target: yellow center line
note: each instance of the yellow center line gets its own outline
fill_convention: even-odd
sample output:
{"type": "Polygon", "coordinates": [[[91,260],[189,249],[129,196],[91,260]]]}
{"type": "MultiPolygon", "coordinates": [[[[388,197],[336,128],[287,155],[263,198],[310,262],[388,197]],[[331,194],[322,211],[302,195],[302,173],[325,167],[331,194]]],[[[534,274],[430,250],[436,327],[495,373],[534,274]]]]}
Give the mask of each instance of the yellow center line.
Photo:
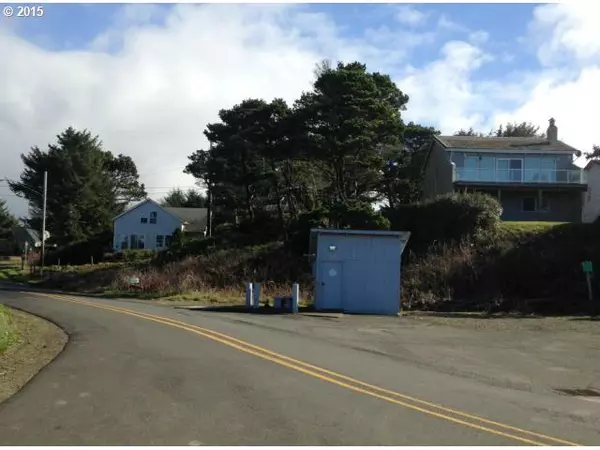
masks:
{"type": "Polygon", "coordinates": [[[448,421],[493,434],[522,442],[529,445],[544,446],[549,444],[462,420],[458,418],[399,400],[398,398],[416,403],[464,418],[549,441],[558,444],[573,446],[579,446],[579,444],[526,430],[439,405],[386,389],[307,363],[303,362],[219,332],[204,328],[171,318],[139,312],[120,307],[109,305],[104,305],[55,294],[33,293],[33,294],[53,299],[97,308],[120,313],[148,320],[188,331],[215,341],[244,352],[300,372],[347,389],[367,395],[448,421]],[[372,390],[371,391],[352,385],[340,380],[344,380],[372,390]]]}

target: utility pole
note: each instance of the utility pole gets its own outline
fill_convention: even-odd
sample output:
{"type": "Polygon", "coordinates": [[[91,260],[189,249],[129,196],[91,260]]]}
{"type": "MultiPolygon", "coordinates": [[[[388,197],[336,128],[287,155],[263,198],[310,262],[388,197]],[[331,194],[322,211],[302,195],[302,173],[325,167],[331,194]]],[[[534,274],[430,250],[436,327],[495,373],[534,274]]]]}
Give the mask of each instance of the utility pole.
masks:
{"type": "Polygon", "coordinates": [[[208,185],[208,212],[207,210],[208,216],[208,237],[212,237],[212,228],[213,204],[212,183],[209,182],[208,185]]]}
{"type": "Polygon", "coordinates": [[[43,275],[45,259],[45,250],[46,220],[47,198],[47,178],[48,174],[47,171],[44,171],[44,176],[43,199],[43,211],[42,226],[41,249],[41,268],[40,272],[42,276],[43,275]]]}

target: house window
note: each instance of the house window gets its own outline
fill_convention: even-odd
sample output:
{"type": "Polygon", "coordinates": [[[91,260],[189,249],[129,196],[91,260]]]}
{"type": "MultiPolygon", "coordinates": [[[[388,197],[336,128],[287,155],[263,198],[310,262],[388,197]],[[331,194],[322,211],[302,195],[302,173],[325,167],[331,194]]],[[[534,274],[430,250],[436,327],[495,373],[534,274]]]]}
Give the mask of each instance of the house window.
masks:
{"type": "Polygon", "coordinates": [[[497,181],[516,182],[523,182],[523,160],[519,159],[499,158],[497,161],[497,181]]]}
{"type": "Polygon", "coordinates": [[[172,240],[172,236],[168,235],[166,236],[165,237],[165,243],[166,247],[169,247],[171,244],[172,240]]]}
{"type": "Polygon", "coordinates": [[[524,212],[545,212],[549,211],[549,203],[547,197],[543,196],[540,203],[537,197],[527,197],[523,198],[522,202],[523,202],[522,206],[524,212]]]}
{"type": "Polygon", "coordinates": [[[157,212],[154,211],[150,213],[150,218],[149,220],[150,224],[156,224],[157,222],[157,212]]]}
{"type": "Polygon", "coordinates": [[[133,249],[144,249],[145,247],[145,235],[139,235],[134,234],[130,235],[130,248],[133,249]]]}
{"type": "Polygon", "coordinates": [[[535,212],[536,210],[536,199],[533,197],[525,197],[527,198],[523,198],[523,211],[526,212],[535,212]]]}
{"type": "Polygon", "coordinates": [[[148,222],[148,218],[146,217],[142,217],[141,219],[141,223],[143,224],[147,224],[148,222]]]}
{"type": "Polygon", "coordinates": [[[157,235],[156,238],[156,247],[158,248],[162,248],[164,245],[164,240],[165,236],[161,235],[157,235]]]}
{"type": "Polygon", "coordinates": [[[123,249],[128,249],[128,236],[126,235],[121,235],[120,238],[120,248],[123,249]]]}

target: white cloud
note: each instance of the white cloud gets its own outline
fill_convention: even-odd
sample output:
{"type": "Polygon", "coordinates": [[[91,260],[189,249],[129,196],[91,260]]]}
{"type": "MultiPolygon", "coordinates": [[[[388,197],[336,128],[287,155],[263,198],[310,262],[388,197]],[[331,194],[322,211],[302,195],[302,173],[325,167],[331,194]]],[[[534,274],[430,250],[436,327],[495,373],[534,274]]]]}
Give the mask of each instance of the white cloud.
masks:
{"type": "Polygon", "coordinates": [[[482,30],[478,30],[469,34],[468,39],[472,44],[477,45],[482,45],[486,43],[489,39],[490,36],[488,32],[482,30]]]}
{"type": "Polygon", "coordinates": [[[442,14],[438,19],[437,25],[439,29],[455,32],[469,32],[468,28],[454,21],[444,14],[442,14]]]}
{"type": "MultiPolygon", "coordinates": [[[[497,79],[482,79],[476,75],[477,68],[491,59],[479,47],[487,41],[485,34],[471,34],[471,44],[464,43],[447,44],[442,58],[419,69],[411,69],[408,76],[398,78],[398,83],[411,97],[407,114],[408,119],[436,125],[445,133],[451,133],[461,128],[473,127],[485,132],[507,121],[530,121],[546,130],[550,116],[556,119],[560,138],[583,151],[590,151],[593,144],[600,144],[600,135],[597,131],[597,110],[600,98],[600,30],[597,26],[598,4],[591,2],[585,3],[574,2],[538,6],[531,21],[526,42],[543,66],[525,71],[503,74],[497,79]],[[564,64],[566,57],[570,63],[564,64]]],[[[438,25],[443,28],[466,31],[464,27],[442,16],[438,25]]],[[[504,62],[514,60],[514,54],[499,54],[496,59],[504,62]]]]}
{"type": "MultiPolygon", "coordinates": [[[[340,31],[328,15],[308,12],[295,6],[178,5],[169,11],[162,27],[151,23],[162,13],[156,6],[129,6],[122,9],[112,26],[95,39],[87,51],[46,51],[22,39],[7,29],[0,37],[0,54],[12,63],[0,70],[0,144],[3,165],[0,177],[17,178],[22,168],[19,156],[35,144],[43,148],[65,127],[87,128],[100,136],[108,150],[133,156],[145,184],[162,188],[149,191],[161,197],[169,185],[193,185],[193,179],[181,173],[189,155],[195,150],[207,146],[202,131],[206,124],[217,119],[218,111],[250,97],[274,98],[281,97],[291,102],[310,86],[315,66],[321,59],[377,61],[379,70],[398,65],[408,56],[410,49],[427,42],[429,35],[419,35],[383,28],[366,31],[364,37],[349,39],[340,37],[340,31]]],[[[8,191],[0,188],[0,196],[8,191]]]]}
{"type": "Polygon", "coordinates": [[[412,26],[417,26],[425,24],[429,16],[429,14],[421,11],[410,5],[402,5],[397,7],[397,11],[395,16],[397,21],[402,24],[412,26]]]}
{"type": "MultiPolygon", "coordinates": [[[[474,32],[442,15],[436,29],[415,33],[379,26],[365,31],[361,37],[344,37],[329,15],[291,6],[177,5],[166,15],[154,7],[125,7],[112,25],[85,51],[47,51],[16,36],[14,30],[0,29],[0,54],[9,62],[0,72],[0,177],[17,178],[22,168],[18,154],[27,152],[32,145],[46,146],[62,130],[71,125],[99,134],[108,150],[133,156],[145,183],[152,187],[151,196],[160,197],[173,185],[193,185],[194,179],[181,173],[190,153],[207,145],[202,132],[206,124],[217,119],[217,111],[251,97],[282,97],[291,102],[309,87],[315,63],[325,58],[364,61],[370,69],[391,73],[401,89],[411,97],[405,119],[435,125],[446,133],[471,126],[484,132],[505,121],[529,120],[545,128],[549,117],[556,117],[560,138],[585,151],[600,140],[594,120],[600,100],[600,67],[597,29],[592,25],[596,4],[589,1],[587,9],[572,3],[537,6],[528,37],[533,53],[539,57],[544,67],[485,79],[478,70],[492,60],[506,61],[506,55],[490,55],[480,47],[490,41],[485,31],[474,32]],[[459,31],[468,40],[443,43],[439,56],[417,68],[409,64],[412,51],[432,42],[440,30],[459,31]],[[560,66],[568,54],[572,64],[560,66]],[[153,24],[158,17],[164,19],[164,25],[153,24]]],[[[8,191],[0,187],[0,198],[8,191]]]]}
{"type": "Polygon", "coordinates": [[[566,57],[572,57],[581,63],[600,62],[600,2],[589,2],[575,1],[567,3],[546,5],[536,8],[533,20],[529,28],[528,38],[538,46],[538,58],[543,65],[551,65],[563,63],[566,57]]]}
{"type": "Polygon", "coordinates": [[[471,78],[473,72],[490,60],[490,56],[477,47],[468,43],[459,41],[453,41],[445,44],[441,52],[441,58],[427,65],[421,69],[410,69],[408,75],[397,80],[397,84],[411,97],[408,105],[407,118],[416,122],[434,124],[440,128],[442,132],[452,132],[461,128],[477,125],[482,122],[483,116],[478,110],[484,111],[476,93],[471,78]]]}
{"type": "Polygon", "coordinates": [[[549,117],[555,117],[560,139],[566,141],[571,145],[583,151],[591,151],[594,143],[600,144],[600,134],[597,130],[598,115],[596,105],[600,104],[600,66],[590,66],[581,70],[577,77],[567,80],[557,72],[549,73],[538,80],[523,103],[517,109],[507,112],[498,112],[490,119],[495,125],[509,121],[530,121],[539,126],[543,130],[547,129],[549,117]]]}

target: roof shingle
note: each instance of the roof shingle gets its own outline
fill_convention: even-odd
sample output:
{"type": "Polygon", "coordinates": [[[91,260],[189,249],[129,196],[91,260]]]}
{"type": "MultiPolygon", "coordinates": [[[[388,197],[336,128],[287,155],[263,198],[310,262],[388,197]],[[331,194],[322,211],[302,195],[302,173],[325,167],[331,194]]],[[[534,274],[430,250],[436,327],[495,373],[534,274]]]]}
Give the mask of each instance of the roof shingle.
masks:
{"type": "Polygon", "coordinates": [[[578,150],[570,146],[559,140],[554,143],[552,143],[545,139],[532,137],[488,137],[466,136],[435,136],[435,139],[441,143],[445,148],[505,150],[521,150],[525,151],[530,150],[539,151],[562,152],[578,152],[578,150]]]}

